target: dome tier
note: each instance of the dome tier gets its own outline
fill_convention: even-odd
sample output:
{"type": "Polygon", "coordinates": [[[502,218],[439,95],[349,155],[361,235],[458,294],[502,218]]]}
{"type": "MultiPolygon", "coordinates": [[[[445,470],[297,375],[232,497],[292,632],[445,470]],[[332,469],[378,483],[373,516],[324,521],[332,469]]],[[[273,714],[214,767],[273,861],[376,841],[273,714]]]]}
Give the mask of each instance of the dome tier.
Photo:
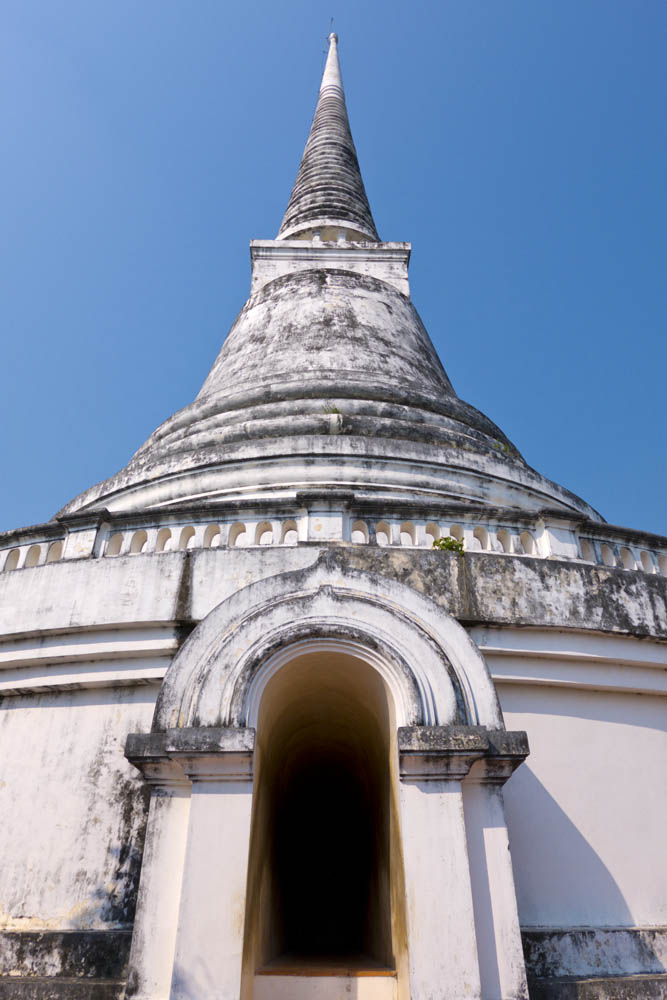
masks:
{"type": "Polygon", "coordinates": [[[245,304],[196,400],[157,429],[122,472],[78,497],[65,512],[102,507],[121,510],[253,496],[262,499],[290,495],[309,486],[347,488],[363,496],[386,496],[431,503],[453,499],[533,510],[554,506],[591,515],[591,509],[578,498],[535,473],[497,426],[456,395],[411,300],[382,279],[335,268],[288,273],[263,285],[245,304]]]}

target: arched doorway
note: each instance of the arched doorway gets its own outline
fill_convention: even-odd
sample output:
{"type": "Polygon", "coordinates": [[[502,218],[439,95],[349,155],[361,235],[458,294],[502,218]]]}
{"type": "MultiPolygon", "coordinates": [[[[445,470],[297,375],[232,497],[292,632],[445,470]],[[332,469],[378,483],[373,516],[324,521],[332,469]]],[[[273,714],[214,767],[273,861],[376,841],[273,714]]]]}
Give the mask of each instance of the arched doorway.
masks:
{"type": "Polygon", "coordinates": [[[210,995],[248,1000],[311,1000],[343,995],[359,1000],[455,998],[480,994],[479,950],[498,955],[508,996],[526,993],[509,850],[484,850],[474,863],[489,876],[483,896],[472,894],[463,787],[480,781],[475,825],[504,831],[504,815],[495,790],[527,752],[520,734],[506,734],[494,686],[483,658],[463,628],[439,606],[406,585],[343,566],[334,552],[308,569],[259,580],[227,598],[204,618],[178,652],[163,682],[150,734],[132,734],[125,752],[153,785],[130,965],[136,995],[162,997],[171,982],[171,1000],[193,1000],[210,995]],[[323,989],[308,976],[292,977],[279,989],[275,977],[254,972],[291,955],[311,967],[323,940],[330,950],[327,960],[368,962],[370,976],[323,989]],[[342,836],[332,823],[325,788],[358,833],[343,862],[342,836]],[[332,908],[351,922],[342,934],[327,927],[325,900],[331,901],[340,885],[348,905],[332,908]],[[335,851],[342,861],[336,879],[323,861],[335,851]],[[493,918],[479,924],[479,907],[493,918]],[[305,824],[305,844],[294,847],[305,824]],[[377,966],[389,972],[382,983],[377,966]],[[365,796],[370,783],[378,794],[365,796]]]}
{"type": "Polygon", "coordinates": [[[302,996],[306,977],[327,977],[374,977],[387,979],[382,996],[396,996],[396,979],[406,949],[403,876],[396,802],[395,725],[392,702],[381,676],[368,662],[347,652],[317,650],[297,653],[270,678],[262,694],[257,725],[256,778],[251,841],[246,919],[245,967],[255,983],[253,994],[260,998],[283,994],[270,992],[267,977],[298,975],[302,996]]]}

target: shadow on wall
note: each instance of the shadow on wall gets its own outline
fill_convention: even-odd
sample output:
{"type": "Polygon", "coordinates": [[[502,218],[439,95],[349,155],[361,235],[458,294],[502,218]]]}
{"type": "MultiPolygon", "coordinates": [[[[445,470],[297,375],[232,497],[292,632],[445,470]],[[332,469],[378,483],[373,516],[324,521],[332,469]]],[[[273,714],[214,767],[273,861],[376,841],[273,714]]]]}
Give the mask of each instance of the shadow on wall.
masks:
{"type": "MultiPolygon", "coordinates": [[[[535,899],[542,912],[547,906],[551,911],[568,913],[568,925],[590,925],[603,922],[591,918],[593,914],[608,913],[607,925],[633,926],[633,918],[617,883],[607,868],[585,838],[533,772],[528,761],[512,777],[506,787],[504,798],[512,852],[521,925],[538,925],[544,922],[535,911],[535,899]],[[540,881],[536,884],[535,873],[540,881]]],[[[557,925],[564,926],[562,919],[557,925]]]]}
{"type": "Polygon", "coordinates": [[[619,949],[619,942],[606,949],[600,938],[600,928],[634,928],[634,918],[614,877],[586,839],[532,771],[526,763],[512,776],[505,789],[505,808],[513,861],[517,897],[529,975],[577,975],[574,966],[588,964],[587,954],[591,956],[590,963],[599,975],[612,975],[627,972],[665,972],[663,964],[650,946],[650,934],[626,934],[623,949],[619,949]],[[532,952],[530,940],[533,936],[533,928],[548,931],[553,927],[549,937],[556,949],[552,956],[532,952]],[[543,907],[545,900],[555,913],[568,914],[568,920],[540,920],[534,904],[543,907]]]}
{"type": "Polygon", "coordinates": [[[527,689],[516,688],[509,696],[504,690],[501,699],[504,711],[517,712],[528,712],[532,715],[543,715],[594,721],[636,727],[645,730],[655,730],[662,733],[667,731],[667,722],[664,710],[663,698],[638,694],[595,691],[592,699],[590,691],[584,690],[579,691],[550,689],[550,698],[542,700],[528,694],[527,689]]]}

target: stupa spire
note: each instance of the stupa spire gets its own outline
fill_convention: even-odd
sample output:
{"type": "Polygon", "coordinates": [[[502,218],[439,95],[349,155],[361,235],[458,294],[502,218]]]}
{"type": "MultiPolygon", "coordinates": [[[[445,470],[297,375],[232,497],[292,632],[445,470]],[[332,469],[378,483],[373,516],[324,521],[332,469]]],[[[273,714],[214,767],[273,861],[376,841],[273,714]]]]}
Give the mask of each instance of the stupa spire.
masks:
{"type": "Polygon", "coordinates": [[[363,182],[349,123],[338,57],[338,39],[335,33],[329,35],[329,49],[320,89],[318,101],[309,136],[283,221],[277,239],[309,237],[313,230],[319,230],[322,239],[337,239],[338,232],[345,231],[348,239],[379,241],[363,182]]]}
{"type": "Polygon", "coordinates": [[[474,515],[484,506],[511,511],[557,509],[599,519],[587,504],[532,471],[496,424],[457,396],[410,297],[408,279],[409,244],[379,241],[364,189],[348,122],[338,60],[336,36],[332,34],[315,116],[278,241],[258,240],[251,242],[252,289],[196,399],[160,426],[121,472],[74,499],[60,514],[199,506],[206,512],[215,502],[228,511],[238,502],[273,518],[274,502],[301,507],[300,493],[311,490],[325,499],[336,491],[396,512],[402,504],[418,505],[430,519],[442,503],[470,505],[474,515]]]}

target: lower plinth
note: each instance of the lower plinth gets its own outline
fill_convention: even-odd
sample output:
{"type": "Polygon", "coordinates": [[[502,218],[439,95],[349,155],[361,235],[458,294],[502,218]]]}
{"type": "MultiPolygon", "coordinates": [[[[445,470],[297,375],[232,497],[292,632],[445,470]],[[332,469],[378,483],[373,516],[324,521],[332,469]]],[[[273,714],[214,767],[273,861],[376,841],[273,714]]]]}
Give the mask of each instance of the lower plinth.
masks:
{"type": "Polygon", "coordinates": [[[256,971],[254,983],[254,1000],[397,1000],[397,980],[395,971],[365,957],[348,960],[308,957],[307,959],[286,955],[267,963],[256,971]]]}

